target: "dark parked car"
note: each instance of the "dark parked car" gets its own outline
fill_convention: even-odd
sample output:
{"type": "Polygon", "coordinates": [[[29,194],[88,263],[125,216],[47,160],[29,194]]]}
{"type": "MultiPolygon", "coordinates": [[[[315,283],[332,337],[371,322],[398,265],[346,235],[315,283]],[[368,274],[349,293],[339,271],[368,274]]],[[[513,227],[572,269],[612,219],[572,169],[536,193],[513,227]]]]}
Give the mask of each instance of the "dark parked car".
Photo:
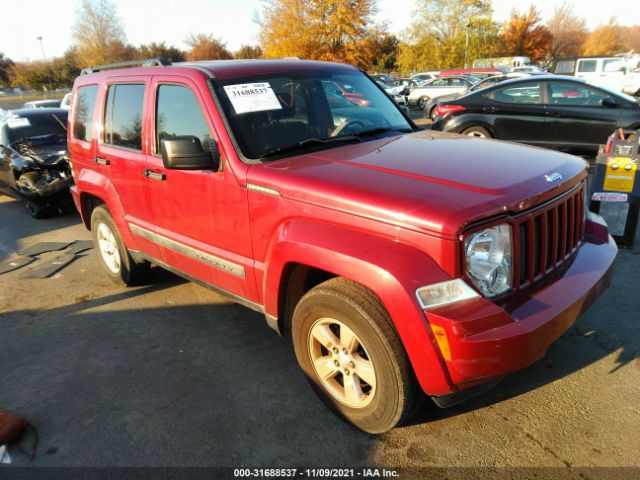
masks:
{"type": "Polygon", "coordinates": [[[511,79],[529,77],[533,75],[532,73],[513,72],[505,74],[489,76],[479,81],[468,87],[464,92],[447,95],[430,99],[426,104],[424,110],[425,116],[434,120],[436,116],[435,114],[436,108],[440,103],[458,98],[471,92],[479,90],[511,79]]]}
{"type": "Polygon", "coordinates": [[[69,187],[72,182],[72,177],[68,160],[66,128],[67,122],[67,111],[63,109],[50,109],[16,110],[7,114],[0,122],[0,192],[13,196],[23,201],[30,215],[36,218],[43,218],[56,211],[59,206],[70,199],[69,187]]]}
{"type": "Polygon", "coordinates": [[[636,99],[621,93],[590,85],[578,79],[572,79],[550,75],[541,75],[533,78],[511,80],[469,94],[451,101],[441,102],[436,111],[437,116],[432,129],[461,133],[472,136],[488,137],[525,143],[563,151],[594,152],[616,128],[640,129],[640,102],[636,99]]]}

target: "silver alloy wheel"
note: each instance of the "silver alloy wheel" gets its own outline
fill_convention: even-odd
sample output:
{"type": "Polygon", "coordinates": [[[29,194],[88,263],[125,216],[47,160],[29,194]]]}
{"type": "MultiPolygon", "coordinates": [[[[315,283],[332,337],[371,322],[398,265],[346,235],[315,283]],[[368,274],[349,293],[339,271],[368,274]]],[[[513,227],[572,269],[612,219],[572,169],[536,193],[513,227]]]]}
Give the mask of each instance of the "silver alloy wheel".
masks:
{"type": "Polygon", "coordinates": [[[471,131],[466,134],[466,135],[472,137],[482,138],[486,138],[486,137],[482,132],[476,131],[471,131]]]}
{"type": "Polygon", "coordinates": [[[309,332],[308,349],[315,372],[326,390],[336,399],[351,408],[363,408],[370,404],[376,393],[376,376],[374,367],[370,357],[364,345],[354,332],[342,322],[332,318],[321,318],[314,323],[309,332]]]}
{"type": "Polygon", "coordinates": [[[98,223],[97,228],[97,236],[99,251],[104,262],[109,270],[114,273],[119,273],[121,266],[121,260],[120,255],[115,237],[109,226],[103,223],[98,223]]]}

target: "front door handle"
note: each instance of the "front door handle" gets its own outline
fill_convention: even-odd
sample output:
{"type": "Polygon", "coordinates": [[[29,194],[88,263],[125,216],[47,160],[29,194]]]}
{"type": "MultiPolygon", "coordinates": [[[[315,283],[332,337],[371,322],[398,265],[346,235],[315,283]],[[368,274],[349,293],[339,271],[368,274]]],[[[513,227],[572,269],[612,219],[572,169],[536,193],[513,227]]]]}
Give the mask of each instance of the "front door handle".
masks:
{"type": "Polygon", "coordinates": [[[99,156],[94,156],[94,160],[96,164],[98,164],[106,166],[110,165],[110,160],[107,159],[99,156]]]}
{"type": "Polygon", "coordinates": [[[547,110],[546,114],[548,115],[546,116],[557,117],[562,117],[563,115],[561,112],[552,110],[547,110]]]}
{"type": "Polygon", "coordinates": [[[165,179],[166,181],[166,174],[164,173],[154,171],[149,169],[145,169],[143,173],[144,177],[151,179],[164,181],[165,179]]]}

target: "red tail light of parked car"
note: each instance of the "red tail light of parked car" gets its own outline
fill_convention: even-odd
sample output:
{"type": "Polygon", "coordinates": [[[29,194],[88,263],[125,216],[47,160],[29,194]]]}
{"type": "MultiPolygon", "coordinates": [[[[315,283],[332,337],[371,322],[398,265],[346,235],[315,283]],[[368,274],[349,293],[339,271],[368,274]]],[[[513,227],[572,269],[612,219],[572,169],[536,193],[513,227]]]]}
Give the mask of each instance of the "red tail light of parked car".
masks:
{"type": "Polygon", "coordinates": [[[440,105],[436,108],[435,112],[436,116],[441,117],[442,117],[450,113],[460,112],[465,110],[465,107],[456,105],[440,105]]]}

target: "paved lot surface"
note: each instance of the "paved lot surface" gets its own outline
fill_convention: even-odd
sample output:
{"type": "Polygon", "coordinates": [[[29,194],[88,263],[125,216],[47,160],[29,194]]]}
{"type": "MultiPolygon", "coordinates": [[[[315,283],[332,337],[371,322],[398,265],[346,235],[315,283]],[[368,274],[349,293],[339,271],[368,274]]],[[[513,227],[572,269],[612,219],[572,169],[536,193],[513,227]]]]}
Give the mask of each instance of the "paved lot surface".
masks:
{"type": "MultiPolygon", "coordinates": [[[[24,278],[24,272],[38,263],[0,276],[0,411],[16,412],[31,420],[41,434],[38,459],[31,462],[13,446],[10,450],[15,465],[58,466],[332,466],[345,465],[479,467],[477,478],[497,472],[504,466],[576,468],[598,466],[640,466],[640,368],[639,297],[640,255],[621,252],[613,287],[552,347],[544,361],[511,376],[486,395],[446,411],[427,404],[411,424],[377,437],[361,434],[329,413],[312,393],[298,369],[289,342],[269,330],[262,317],[203,288],[155,268],[152,285],[123,290],[102,277],[95,252],[90,251],[53,277],[43,280],[24,278]]],[[[28,217],[19,203],[0,196],[0,261],[11,257],[17,249],[42,241],[89,239],[74,212],[38,222],[28,217]]],[[[41,262],[58,254],[42,254],[41,262]]]]}

